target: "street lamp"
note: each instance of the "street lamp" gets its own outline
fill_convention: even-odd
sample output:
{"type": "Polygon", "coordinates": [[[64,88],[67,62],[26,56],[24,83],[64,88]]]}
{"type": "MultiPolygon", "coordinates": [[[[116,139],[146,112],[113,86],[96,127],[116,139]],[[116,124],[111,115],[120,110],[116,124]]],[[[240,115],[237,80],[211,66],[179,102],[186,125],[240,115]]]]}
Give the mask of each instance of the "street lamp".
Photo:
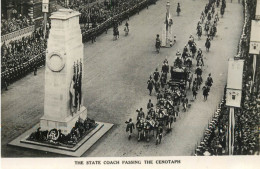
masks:
{"type": "Polygon", "coordinates": [[[167,16],[169,15],[170,4],[169,0],[166,4],[167,16]]]}
{"type": "Polygon", "coordinates": [[[169,42],[169,31],[168,33],[169,29],[168,31],[169,23],[169,15],[170,3],[169,0],[166,4],[166,11],[167,9],[166,18],[166,46],[168,46],[169,42]]]}
{"type": "Polygon", "coordinates": [[[47,14],[49,11],[49,0],[42,0],[42,11],[44,14],[44,38],[45,40],[46,32],[47,18],[47,14]]]}

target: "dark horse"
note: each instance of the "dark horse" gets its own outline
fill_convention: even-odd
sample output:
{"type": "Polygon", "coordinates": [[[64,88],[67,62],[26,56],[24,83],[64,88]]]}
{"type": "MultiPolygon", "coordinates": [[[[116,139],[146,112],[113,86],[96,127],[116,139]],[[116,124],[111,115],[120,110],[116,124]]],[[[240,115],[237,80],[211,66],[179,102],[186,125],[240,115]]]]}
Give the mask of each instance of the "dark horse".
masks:
{"type": "Polygon", "coordinates": [[[198,40],[200,40],[202,35],[202,27],[200,26],[198,26],[197,29],[198,40]]]}
{"type": "Polygon", "coordinates": [[[208,52],[211,45],[210,39],[208,38],[205,44],[206,49],[208,52]]]}

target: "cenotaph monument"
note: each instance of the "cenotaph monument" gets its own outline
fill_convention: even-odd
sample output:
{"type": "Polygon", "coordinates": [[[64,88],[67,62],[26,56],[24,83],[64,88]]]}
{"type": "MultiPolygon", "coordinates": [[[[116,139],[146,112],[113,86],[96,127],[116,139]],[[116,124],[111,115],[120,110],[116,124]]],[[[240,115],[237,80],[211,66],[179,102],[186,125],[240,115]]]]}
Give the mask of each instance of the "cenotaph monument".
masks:
{"type": "Polygon", "coordinates": [[[172,27],[173,22],[171,16],[169,9],[170,11],[170,2],[168,1],[166,5],[166,11],[167,9],[165,21],[163,25],[162,32],[162,41],[161,46],[164,47],[170,47],[173,45],[171,45],[173,40],[172,27]]]}
{"type": "Polygon", "coordinates": [[[113,124],[93,121],[87,117],[87,108],[83,105],[84,77],[83,47],[81,31],[79,21],[79,17],[80,13],[71,9],[60,9],[50,15],[51,23],[51,27],[47,44],[45,74],[45,81],[44,110],[43,115],[40,119],[40,123],[36,125],[8,144],[15,146],[45,151],[72,156],[80,156],[83,154],[108,131],[112,128],[113,124]]]}
{"type": "Polygon", "coordinates": [[[51,20],[51,28],[48,41],[46,55],[45,82],[44,114],[44,115],[40,120],[40,125],[42,130],[49,130],[54,128],[59,129],[66,135],[71,130],[78,118],[86,119],[87,115],[87,109],[83,105],[82,88],[84,72],[83,66],[83,48],[81,32],[79,22],[79,17],[80,13],[69,9],[61,9],[57,12],[54,12],[50,18],[51,20]]]}

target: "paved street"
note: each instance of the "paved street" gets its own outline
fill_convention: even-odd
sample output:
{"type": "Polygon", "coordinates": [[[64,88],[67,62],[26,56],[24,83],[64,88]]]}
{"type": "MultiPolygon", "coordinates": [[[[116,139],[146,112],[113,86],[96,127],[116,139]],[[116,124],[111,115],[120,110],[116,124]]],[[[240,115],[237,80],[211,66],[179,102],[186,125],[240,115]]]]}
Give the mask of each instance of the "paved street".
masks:
{"type": "MultiPolygon", "coordinates": [[[[165,19],[165,7],[167,0],[159,0],[156,5],[150,6],[148,10],[142,10],[139,15],[135,15],[129,19],[130,31],[128,37],[124,37],[123,26],[119,27],[120,37],[116,42],[112,40],[112,29],[108,30],[108,34],[103,34],[97,38],[97,42],[93,44],[89,43],[85,44],[84,67],[85,71],[83,91],[84,100],[84,104],[88,109],[88,115],[97,121],[101,121],[116,124],[112,129],[88,151],[83,155],[100,157],[113,156],[158,156],[177,155],[187,156],[192,155],[196,144],[201,138],[207,124],[223,95],[223,89],[226,82],[227,72],[227,59],[234,56],[237,51],[237,45],[240,37],[243,21],[243,16],[242,5],[237,3],[228,3],[224,17],[218,23],[218,27],[217,37],[212,41],[210,51],[206,52],[204,45],[206,38],[204,35],[200,41],[195,38],[196,45],[201,47],[203,51],[205,64],[203,74],[204,80],[210,72],[214,81],[207,102],[203,101],[202,91],[199,91],[197,100],[191,103],[191,107],[186,113],[182,113],[173,127],[173,131],[163,137],[162,144],[156,146],[154,137],[150,142],[137,142],[137,131],[129,142],[125,130],[125,121],[131,118],[136,119],[136,114],[135,110],[142,107],[146,112],[146,105],[150,97],[155,105],[156,101],[155,93],[149,97],[146,83],[150,74],[154,71],[156,67],[161,68],[161,64],[166,56],[171,66],[178,48],[181,52],[188,39],[190,34],[196,35],[196,25],[199,20],[200,14],[208,0],[181,0],[181,15],[177,18],[176,13],[177,1],[170,0],[171,6],[170,12],[173,18],[173,31],[177,38],[177,43],[171,48],[162,48],[159,54],[156,53],[154,48],[156,34],[161,34],[162,24],[165,19]]],[[[44,67],[38,71],[38,76],[33,76],[33,73],[18,81],[10,86],[8,91],[2,91],[2,156],[7,157],[17,157],[24,156],[28,157],[43,156],[59,156],[59,155],[37,151],[18,148],[8,146],[6,144],[34,125],[39,122],[39,118],[43,115],[44,95],[44,67]]],[[[191,98],[190,90],[187,98],[191,98]]]]}

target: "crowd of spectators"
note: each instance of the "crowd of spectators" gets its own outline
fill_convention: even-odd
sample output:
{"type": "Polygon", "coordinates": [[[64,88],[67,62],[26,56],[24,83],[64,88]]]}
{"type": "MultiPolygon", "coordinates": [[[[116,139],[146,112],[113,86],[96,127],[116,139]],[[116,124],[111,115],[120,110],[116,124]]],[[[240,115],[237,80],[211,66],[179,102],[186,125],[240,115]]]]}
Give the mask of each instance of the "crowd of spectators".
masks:
{"type": "Polygon", "coordinates": [[[228,126],[229,112],[226,106],[225,105],[226,100],[225,99],[225,94],[224,92],[224,96],[218,108],[214,114],[212,118],[212,119],[208,125],[207,129],[205,130],[204,135],[200,143],[197,147],[195,151],[195,155],[202,156],[222,155],[228,153],[226,152],[227,142],[227,134],[228,126]]]}
{"type": "Polygon", "coordinates": [[[8,86],[15,81],[23,77],[34,70],[34,74],[36,75],[37,69],[40,66],[45,64],[45,56],[44,51],[46,48],[46,44],[47,46],[46,40],[43,39],[43,32],[41,28],[39,30],[35,30],[32,34],[31,36],[25,37],[19,40],[12,41],[7,44],[3,43],[1,47],[1,76],[2,88],[5,88],[5,90],[8,90],[8,86]]]}
{"type": "MultiPolygon", "coordinates": [[[[87,0],[80,0],[78,1],[74,1],[69,3],[68,7],[81,13],[80,18],[80,25],[81,23],[84,31],[85,31],[102,23],[109,19],[109,18],[119,14],[134,6],[143,1],[147,1],[148,3],[148,0],[115,0],[113,1],[105,0],[99,3],[100,2],[94,3],[97,1],[91,0],[88,2],[93,4],[89,5],[87,0]]],[[[62,1],[57,2],[62,6],[66,6],[64,2],[62,1]]]]}
{"type": "Polygon", "coordinates": [[[6,70],[17,67],[18,65],[22,64],[37,55],[41,53],[45,50],[46,44],[43,40],[42,37],[43,37],[43,33],[42,29],[40,29],[34,31],[31,36],[25,37],[19,40],[12,41],[7,44],[3,43],[1,47],[1,72],[3,72],[6,70]]]}
{"type": "MultiPolygon", "coordinates": [[[[260,94],[258,86],[259,86],[259,81],[255,81],[255,84],[253,83],[252,78],[252,61],[250,56],[249,58],[249,45],[250,41],[248,38],[245,42],[240,45],[242,45],[241,49],[244,51],[241,53],[244,53],[243,58],[245,60],[243,78],[243,83],[244,81],[243,87],[242,102],[241,104],[242,108],[235,116],[236,123],[235,134],[235,142],[234,153],[240,155],[252,155],[259,151],[259,131],[260,105],[260,94]]],[[[245,12],[247,12],[249,16],[249,20],[245,24],[247,37],[250,37],[251,21],[255,18],[256,6],[257,5],[256,0],[247,0],[247,9],[245,8],[245,12]]],[[[259,72],[256,70],[256,77],[259,76],[259,72]]],[[[245,6],[243,1],[243,5],[245,6]]]]}
{"type": "Polygon", "coordinates": [[[2,18],[1,23],[1,35],[4,35],[21,29],[25,28],[34,24],[34,23],[29,16],[25,16],[25,15],[18,14],[16,17],[16,15],[13,17],[7,20],[7,19],[2,18]]]}
{"type": "MultiPolygon", "coordinates": [[[[245,60],[244,65],[242,98],[241,105],[241,109],[237,110],[235,114],[234,144],[233,155],[253,155],[259,152],[259,129],[260,107],[260,92],[258,91],[260,86],[259,81],[253,82],[251,77],[252,75],[252,62],[249,56],[249,44],[250,40],[248,39],[241,44],[240,43],[243,55],[239,56],[245,60]]],[[[221,155],[222,153],[227,154],[227,140],[229,117],[229,112],[225,105],[225,94],[224,98],[207,129],[204,134],[203,138],[195,151],[195,155],[221,155]]],[[[250,33],[251,21],[255,17],[256,0],[246,1],[247,5],[244,12],[249,14],[249,21],[245,23],[247,37],[250,37],[250,33]]],[[[256,74],[259,76],[259,69],[256,74]]],[[[243,6],[245,2],[244,0],[243,6]]]]}
{"type": "Polygon", "coordinates": [[[260,113],[260,93],[253,90],[252,91],[251,85],[252,81],[250,76],[244,76],[245,83],[244,84],[243,91],[243,95],[242,110],[235,114],[236,121],[235,136],[235,153],[239,155],[251,155],[255,154],[258,148],[259,138],[259,130],[258,132],[260,113]]]}

